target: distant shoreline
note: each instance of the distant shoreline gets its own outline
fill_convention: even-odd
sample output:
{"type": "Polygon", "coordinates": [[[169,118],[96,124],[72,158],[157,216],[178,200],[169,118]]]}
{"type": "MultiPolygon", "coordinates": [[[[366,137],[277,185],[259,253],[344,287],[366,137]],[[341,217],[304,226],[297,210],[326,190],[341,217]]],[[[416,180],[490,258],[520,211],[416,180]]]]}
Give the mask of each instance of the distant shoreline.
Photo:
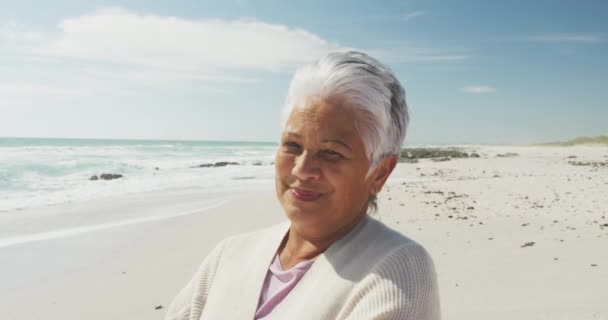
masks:
{"type": "MultiPolygon", "coordinates": [[[[156,139],[134,138],[130,139],[122,138],[77,138],[55,137],[24,137],[0,136],[0,147],[21,145],[25,144],[35,146],[48,145],[57,146],[66,144],[71,145],[85,144],[88,145],[149,145],[166,143],[167,144],[179,144],[196,145],[200,144],[211,145],[248,145],[271,146],[278,146],[278,141],[235,140],[215,140],[193,139],[156,139]]],[[[584,136],[574,138],[569,140],[532,143],[475,143],[471,142],[451,143],[409,143],[406,138],[406,141],[402,148],[416,148],[420,147],[429,148],[445,148],[464,147],[487,146],[563,146],[586,145],[608,145],[608,135],[601,135],[592,137],[584,136]]]]}
{"type": "Polygon", "coordinates": [[[550,142],[544,143],[534,144],[534,146],[564,146],[587,145],[604,145],[608,146],[608,135],[602,135],[604,136],[588,137],[578,137],[570,140],[564,141],[550,142]]]}

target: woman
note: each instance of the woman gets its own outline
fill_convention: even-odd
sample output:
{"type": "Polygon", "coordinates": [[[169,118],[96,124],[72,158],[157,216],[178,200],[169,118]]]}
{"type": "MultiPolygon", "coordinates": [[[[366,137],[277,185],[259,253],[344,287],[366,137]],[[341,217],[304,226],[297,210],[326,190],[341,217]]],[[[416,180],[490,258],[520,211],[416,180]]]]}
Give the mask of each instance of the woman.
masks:
{"type": "Polygon", "coordinates": [[[331,53],[315,63],[301,68],[294,75],[286,101],[281,141],[275,160],[277,196],[290,222],[260,231],[225,239],[207,256],[191,281],[178,295],[170,306],[166,319],[231,319],[289,319],[440,319],[439,304],[435,272],[431,258],[421,246],[367,215],[376,208],[376,197],[396,165],[408,122],[408,117],[403,88],[390,70],[375,59],[358,52],[331,53]]]}

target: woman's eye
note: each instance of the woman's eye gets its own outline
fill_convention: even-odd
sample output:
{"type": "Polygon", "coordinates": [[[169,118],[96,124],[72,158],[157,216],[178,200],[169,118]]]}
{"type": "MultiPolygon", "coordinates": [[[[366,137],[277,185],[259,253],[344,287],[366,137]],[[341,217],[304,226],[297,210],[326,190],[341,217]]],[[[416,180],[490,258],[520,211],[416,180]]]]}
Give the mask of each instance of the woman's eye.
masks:
{"type": "Polygon", "coordinates": [[[325,157],[331,160],[335,160],[344,159],[346,158],[341,154],[335,151],[331,150],[323,150],[322,153],[325,157]]]}
{"type": "Polygon", "coordinates": [[[296,152],[300,150],[301,148],[302,147],[298,144],[294,142],[287,142],[283,144],[283,145],[286,150],[286,151],[291,152],[296,152]]]}

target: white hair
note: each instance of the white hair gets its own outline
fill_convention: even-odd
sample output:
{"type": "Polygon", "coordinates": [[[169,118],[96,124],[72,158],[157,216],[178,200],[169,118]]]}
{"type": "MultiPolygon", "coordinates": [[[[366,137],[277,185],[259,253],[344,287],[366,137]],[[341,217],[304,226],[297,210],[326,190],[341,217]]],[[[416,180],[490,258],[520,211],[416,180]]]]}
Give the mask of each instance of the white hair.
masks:
{"type": "Polygon", "coordinates": [[[354,108],[357,113],[355,127],[360,131],[370,165],[367,177],[371,174],[381,159],[388,155],[399,155],[409,121],[409,116],[403,87],[389,68],[377,60],[363,53],[351,51],[331,53],[313,63],[299,68],[294,75],[291,82],[283,111],[282,127],[284,131],[289,116],[295,107],[309,98],[316,97],[323,99],[337,99],[346,106],[354,108]]]}

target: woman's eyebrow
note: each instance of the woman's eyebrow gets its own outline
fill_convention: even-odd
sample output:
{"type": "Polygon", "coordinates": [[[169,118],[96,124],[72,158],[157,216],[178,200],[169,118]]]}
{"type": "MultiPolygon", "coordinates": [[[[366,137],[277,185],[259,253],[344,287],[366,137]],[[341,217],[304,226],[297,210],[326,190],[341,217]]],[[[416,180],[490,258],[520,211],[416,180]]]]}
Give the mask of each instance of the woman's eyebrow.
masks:
{"type": "Polygon", "coordinates": [[[351,147],[350,147],[344,142],[338,139],[325,139],[327,140],[323,140],[323,142],[330,142],[339,144],[350,150],[351,152],[353,151],[351,147]]]}
{"type": "Polygon", "coordinates": [[[286,132],[287,136],[301,137],[300,136],[300,135],[294,132],[287,132],[287,134],[286,132]]]}
{"type": "MultiPolygon", "coordinates": [[[[321,142],[327,143],[325,142],[330,142],[338,144],[343,146],[352,152],[353,151],[351,147],[340,139],[326,139],[321,142]]],[[[295,132],[288,131],[286,134],[288,136],[292,136],[297,138],[301,137],[301,135],[295,132]]]]}

